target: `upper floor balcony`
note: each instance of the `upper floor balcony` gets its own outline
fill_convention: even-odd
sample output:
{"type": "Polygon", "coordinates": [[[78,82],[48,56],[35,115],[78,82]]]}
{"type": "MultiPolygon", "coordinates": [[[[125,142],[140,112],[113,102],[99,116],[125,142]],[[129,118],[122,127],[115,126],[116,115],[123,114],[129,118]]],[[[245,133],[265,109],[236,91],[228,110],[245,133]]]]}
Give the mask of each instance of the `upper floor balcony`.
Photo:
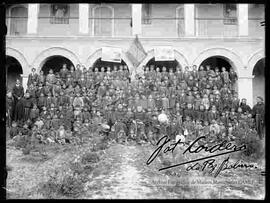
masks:
{"type": "MultiPolygon", "coordinates": [[[[7,6],[6,18],[6,22],[8,29],[7,37],[21,36],[50,37],[61,36],[66,37],[73,36],[77,36],[113,38],[129,38],[133,37],[133,22],[137,19],[132,19],[132,4],[88,4],[85,8],[81,9],[79,4],[37,4],[37,13],[35,16],[28,4],[15,5],[7,6]]],[[[239,29],[241,17],[238,13],[238,6],[234,4],[196,4],[192,10],[193,15],[185,13],[185,4],[151,4],[143,4],[140,17],[141,19],[141,38],[185,38],[189,37],[206,38],[218,37],[219,38],[236,38],[240,36],[239,29]],[[193,30],[191,35],[187,29],[193,30]]],[[[255,38],[264,38],[264,27],[259,24],[264,20],[264,5],[260,5],[249,4],[247,12],[248,14],[247,22],[248,30],[246,37],[255,38]]]]}

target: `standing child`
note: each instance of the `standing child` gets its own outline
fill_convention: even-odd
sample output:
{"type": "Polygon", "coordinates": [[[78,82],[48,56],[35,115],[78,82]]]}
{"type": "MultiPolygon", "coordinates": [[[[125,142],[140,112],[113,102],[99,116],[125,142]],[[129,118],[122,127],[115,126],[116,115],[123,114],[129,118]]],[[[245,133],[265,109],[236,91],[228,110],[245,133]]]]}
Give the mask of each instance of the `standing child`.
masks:
{"type": "Polygon", "coordinates": [[[34,124],[35,125],[37,126],[38,130],[41,130],[43,128],[44,124],[43,119],[42,121],[40,117],[37,117],[37,119],[34,124]]]}
{"type": "Polygon", "coordinates": [[[39,116],[39,111],[40,113],[39,109],[38,109],[36,104],[34,104],[32,110],[31,108],[29,117],[33,123],[34,122],[36,121],[36,120],[39,116]]]}
{"type": "Polygon", "coordinates": [[[208,110],[210,106],[210,101],[209,103],[208,95],[206,94],[204,94],[202,99],[202,103],[200,104],[204,105],[205,109],[208,110]]]}
{"type": "Polygon", "coordinates": [[[19,131],[19,129],[16,122],[14,120],[11,125],[11,127],[9,133],[11,139],[16,136],[18,135],[19,131]]]}
{"type": "Polygon", "coordinates": [[[228,86],[229,82],[229,73],[227,72],[225,67],[222,67],[222,70],[221,75],[220,73],[223,83],[223,84],[227,84],[228,86]]]}
{"type": "Polygon", "coordinates": [[[59,129],[60,120],[59,119],[57,115],[55,114],[52,119],[51,121],[52,125],[52,128],[55,130],[59,129]]]}

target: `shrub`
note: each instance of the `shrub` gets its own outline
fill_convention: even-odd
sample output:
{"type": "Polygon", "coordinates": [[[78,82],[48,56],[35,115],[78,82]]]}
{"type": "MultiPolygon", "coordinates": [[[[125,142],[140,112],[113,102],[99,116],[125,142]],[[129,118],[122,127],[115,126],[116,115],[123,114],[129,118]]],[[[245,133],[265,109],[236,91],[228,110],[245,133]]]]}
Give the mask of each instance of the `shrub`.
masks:
{"type": "Polygon", "coordinates": [[[64,196],[71,197],[77,197],[84,192],[84,182],[82,181],[82,177],[73,171],[69,168],[57,168],[59,169],[55,169],[53,173],[50,177],[48,181],[41,185],[40,192],[42,194],[47,198],[56,198],[64,196]]]}
{"type": "Polygon", "coordinates": [[[82,164],[96,163],[100,161],[100,158],[98,154],[97,153],[89,152],[87,153],[85,153],[82,158],[82,164]]]}
{"type": "Polygon", "coordinates": [[[84,184],[79,176],[70,175],[66,175],[64,178],[62,183],[61,184],[60,190],[61,194],[65,195],[66,196],[73,197],[77,197],[83,192],[84,188],[84,184]]]}
{"type": "Polygon", "coordinates": [[[69,166],[72,172],[74,173],[81,174],[82,173],[84,169],[82,165],[78,162],[72,163],[74,162],[70,163],[70,166],[69,166]]]}
{"type": "Polygon", "coordinates": [[[26,147],[22,149],[23,154],[25,155],[30,154],[31,149],[31,145],[26,145],[26,147]]]}
{"type": "Polygon", "coordinates": [[[238,138],[236,141],[237,145],[240,145],[238,146],[245,144],[247,148],[243,151],[241,151],[240,156],[245,159],[258,159],[262,157],[262,147],[263,149],[262,143],[257,134],[256,131],[252,130],[248,130],[250,131],[238,131],[242,133],[241,134],[237,134],[238,138]]]}

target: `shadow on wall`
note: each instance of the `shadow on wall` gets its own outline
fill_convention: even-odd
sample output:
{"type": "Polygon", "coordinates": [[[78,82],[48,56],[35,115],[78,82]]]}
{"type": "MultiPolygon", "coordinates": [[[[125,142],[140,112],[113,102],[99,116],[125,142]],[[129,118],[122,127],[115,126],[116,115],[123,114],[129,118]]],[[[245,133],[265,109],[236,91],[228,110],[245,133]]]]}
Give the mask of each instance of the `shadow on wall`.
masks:
{"type": "Polygon", "coordinates": [[[7,90],[12,90],[15,85],[16,82],[16,78],[17,79],[19,78],[22,84],[22,78],[16,73],[9,73],[7,76],[7,90]]]}
{"type": "Polygon", "coordinates": [[[106,68],[104,69],[107,70],[107,67],[111,67],[111,69],[112,71],[115,65],[118,69],[120,65],[124,65],[127,66],[127,65],[124,60],[121,60],[121,63],[111,62],[106,61],[102,61],[100,57],[99,59],[97,59],[93,65],[93,69],[96,68],[98,68],[100,72],[101,67],[102,67],[106,68]]]}
{"type": "Polygon", "coordinates": [[[253,71],[253,77],[254,75],[253,82],[253,101],[255,105],[256,103],[256,97],[259,96],[260,96],[265,100],[265,66],[265,59],[260,59],[256,64],[253,71]]]}
{"type": "Polygon", "coordinates": [[[6,76],[6,80],[7,90],[11,90],[14,86],[16,82],[16,79],[20,79],[21,83],[22,81],[21,74],[23,74],[22,68],[19,62],[13,57],[7,56],[6,61],[6,72],[7,70],[6,76]]]}
{"type": "Polygon", "coordinates": [[[261,96],[265,101],[265,79],[264,75],[260,75],[253,78],[253,104],[256,104],[256,97],[259,96],[261,96]]]}

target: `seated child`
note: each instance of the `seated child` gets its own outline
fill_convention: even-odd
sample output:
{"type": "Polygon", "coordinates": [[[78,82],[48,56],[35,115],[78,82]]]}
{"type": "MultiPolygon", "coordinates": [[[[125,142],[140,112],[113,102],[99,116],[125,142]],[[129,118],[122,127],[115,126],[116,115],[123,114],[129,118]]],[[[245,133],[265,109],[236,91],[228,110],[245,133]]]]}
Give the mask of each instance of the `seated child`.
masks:
{"type": "Polygon", "coordinates": [[[82,141],[81,131],[80,128],[76,127],[74,127],[73,138],[72,140],[73,144],[80,144],[82,141]]]}
{"type": "Polygon", "coordinates": [[[65,135],[66,135],[65,138],[65,143],[72,143],[72,131],[69,129],[67,129],[65,135]]]}
{"type": "Polygon", "coordinates": [[[59,119],[57,115],[55,114],[52,119],[52,121],[51,119],[52,127],[54,130],[58,130],[59,128],[59,119]]]}
{"type": "Polygon", "coordinates": [[[42,121],[40,117],[38,117],[35,123],[34,123],[40,131],[40,128],[41,130],[44,124],[43,119],[42,121]]]}
{"type": "Polygon", "coordinates": [[[46,139],[46,143],[50,144],[55,143],[56,143],[56,138],[57,134],[56,131],[52,130],[50,130],[46,139]]]}
{"type": "Polygon", "coordinates": [[[14,137],[19,133],[19,129],[16,122],[14,121],[13,121],[11,126],[9,134],[10,134],[10,138],[12,139],[14,137]]]}
{"type": "Polygon", "coordinates": [[[65,130],[63,125],[60,125],[59,129],[57,131],[57,142],[60,144],[65,144],[65,138],[66,134],[65,136],[65,130]]]}
{"type": "Polygon", "coordinates": [[[32,109],[30,111],[30,115],[29,115],[32,122],[35,122],[39,115],[39,110],[36,104],[34,104],[32,109]]]}

